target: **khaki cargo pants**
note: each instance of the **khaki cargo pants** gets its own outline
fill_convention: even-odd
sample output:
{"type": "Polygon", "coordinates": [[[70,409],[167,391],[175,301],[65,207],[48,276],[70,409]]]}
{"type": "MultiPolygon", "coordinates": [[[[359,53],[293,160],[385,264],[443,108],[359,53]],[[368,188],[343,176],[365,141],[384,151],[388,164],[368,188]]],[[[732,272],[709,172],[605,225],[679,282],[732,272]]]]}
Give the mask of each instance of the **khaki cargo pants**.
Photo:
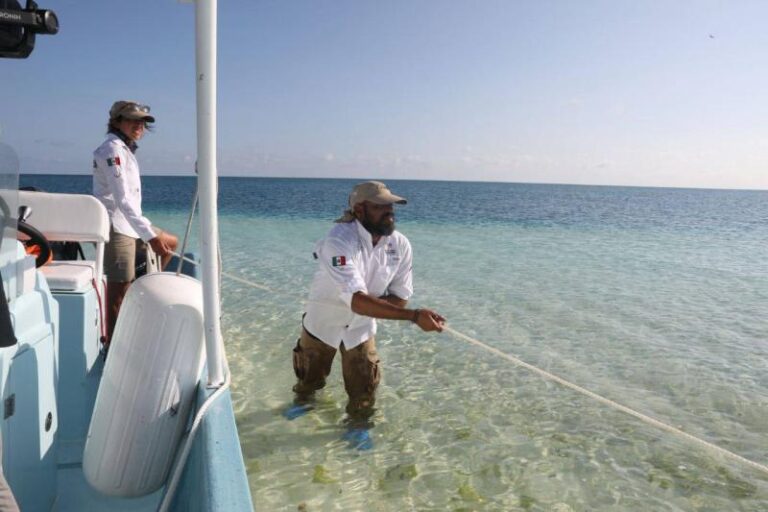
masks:
{"type": "MultiPolygon", "coordinates": [[[[346,411],[353,418],[366,418],[372,415],[375,402],[375,392],[381,378],[380,362],[375,345],[375,341],[373,337],[350,350],[341,345],[342,368],[345,388],[349,398],[346,411]]],[[[298,381],[293,388],[299,402],[308,400],[315,391],[324,387],[331,370],[333,360],[337,350],[321,341],[302,328],[301,336],[293,350],[293,365],[298,381]]]]}

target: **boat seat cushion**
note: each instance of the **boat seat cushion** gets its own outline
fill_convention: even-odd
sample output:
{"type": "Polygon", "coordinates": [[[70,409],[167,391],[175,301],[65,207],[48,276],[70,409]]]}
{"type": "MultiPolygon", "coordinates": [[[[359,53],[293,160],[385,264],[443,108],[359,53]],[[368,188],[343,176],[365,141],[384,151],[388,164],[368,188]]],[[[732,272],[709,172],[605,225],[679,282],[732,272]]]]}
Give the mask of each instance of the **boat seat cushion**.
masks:
{"type": "Polygon", "coordinates": [[[78,260],[76,261],[52,261],[40,268],[48,283],[50,290],[55,291],[82,292],[90,288],[96,275],[94,261],[88,261],[78,260]]]}

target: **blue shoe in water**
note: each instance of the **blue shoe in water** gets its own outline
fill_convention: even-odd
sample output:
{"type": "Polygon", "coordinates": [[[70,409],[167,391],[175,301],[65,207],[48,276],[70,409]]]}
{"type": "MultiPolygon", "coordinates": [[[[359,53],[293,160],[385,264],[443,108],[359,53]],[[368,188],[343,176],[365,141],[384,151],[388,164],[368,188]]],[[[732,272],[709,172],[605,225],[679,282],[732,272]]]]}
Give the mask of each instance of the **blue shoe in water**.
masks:
{"type": "Polygon", "coordinates": [[[342,439],[348,442],[348,447],[363,451],[373,449],[373,439],[371,438],[369,430],[365,428],[350,428],[342,437],[342,439]]]}
{"type": "Polygon", "coordinates": [[[283,416],[290,421],[300,417],[304,415],[315,408],[310,404],[293,404],[284,410],[282,413],[283,416]]]}

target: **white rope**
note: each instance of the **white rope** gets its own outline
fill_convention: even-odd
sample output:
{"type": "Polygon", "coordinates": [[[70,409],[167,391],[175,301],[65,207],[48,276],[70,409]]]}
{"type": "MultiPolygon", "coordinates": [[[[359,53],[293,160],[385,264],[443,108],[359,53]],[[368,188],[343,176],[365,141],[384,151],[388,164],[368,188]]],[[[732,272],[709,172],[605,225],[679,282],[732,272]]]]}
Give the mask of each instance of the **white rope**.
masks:
{"type": "MultiPolygon", "coordinates": [[[[260,289],[274,293],[278,293],[276,291],[266,286],[232,275],[221,271],[221,274],[226,277],[235,281],[260,289]]],[[[173,254],[178,257],[190,263],[196,265],[200,263],[187,257],[186,256],[182,257],[177,253],[174,252],[173,254]]]]}
{"type": "MultiPolygon", "coordinates": [[[[206,399],[198,411],[189,430],[183,439],[181,448],[177,453],[177,459],[169,479],[162,499],[158,507],[158,512],[166,512],[171,504],[185,467],[187,459],[191,450],[195,436],[208,410],[223,393],[230,388],[231,382],[231,374],[227,364],[225,370],[224,382],[206,399]]],[[[273,291],[268,288],[255,283],[251,283],[243,279],[228,275],[221,273],[232,279],[244,282],[249,285],[264,289],[268,291],[273,291]]],[[[199,263],[189,258],[180,256],[178,253],[172,253],[182,260],[193,264],[197,266],[199,263]]],[[[226,365],[226,357],[224,359],[226,365]]]]}
{"type": "Polygon", "coordinates": [[[462,333],[444,324],[445,331],[468,343],[479,347],[527,369],[546,379],[557,383],[611,407],[634,417],[654,427],[674,434],[714,452],[747,465],[768,475],[768,466],[755,462],[723,448],[681,430],[595,393],[555,375],[521,360],[462,333]]]}
{"type": "MultiPolygon", "coordinates": [[[[199,190],[197,186],[196,188],[192,205],[187,224],[181,248],[179,252],[181,254],[185,254],[188,241],[191,230],[192,222],[196,208],[198,203],[199,195],[199,190]]],[[[176,272],[177,277],[181,274],[183,266],[183,260],[180,257],[176,272]]]]}
{"type": "Polygon", "coordinates": [[[195,436],[207,411],[213,404],[219,396],[230,387],[231,381],[231,375],[228,366],[226,366],[225,380],[221,386],[216,389],[205,401],[198,411],[191,426],[189,431],[185,437],[170,479],[162,500],[158,508],[158,512],[166,512],[173,499],[189,454],[191,450],[195,436]]]}

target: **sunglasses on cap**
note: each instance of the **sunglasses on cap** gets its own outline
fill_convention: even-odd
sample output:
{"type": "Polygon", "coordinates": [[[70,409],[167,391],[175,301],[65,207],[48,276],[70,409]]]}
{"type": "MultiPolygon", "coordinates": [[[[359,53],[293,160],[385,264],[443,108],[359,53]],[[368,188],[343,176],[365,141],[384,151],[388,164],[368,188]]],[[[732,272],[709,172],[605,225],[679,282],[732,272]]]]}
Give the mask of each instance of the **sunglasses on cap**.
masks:
{"type": "Polygon", "coordinates": [[[133,104],[127,104],[122,110],[123,112],[127,111],[131,111],[140,113],[149,114],[151,109],[149,105],[133,104]]]}

